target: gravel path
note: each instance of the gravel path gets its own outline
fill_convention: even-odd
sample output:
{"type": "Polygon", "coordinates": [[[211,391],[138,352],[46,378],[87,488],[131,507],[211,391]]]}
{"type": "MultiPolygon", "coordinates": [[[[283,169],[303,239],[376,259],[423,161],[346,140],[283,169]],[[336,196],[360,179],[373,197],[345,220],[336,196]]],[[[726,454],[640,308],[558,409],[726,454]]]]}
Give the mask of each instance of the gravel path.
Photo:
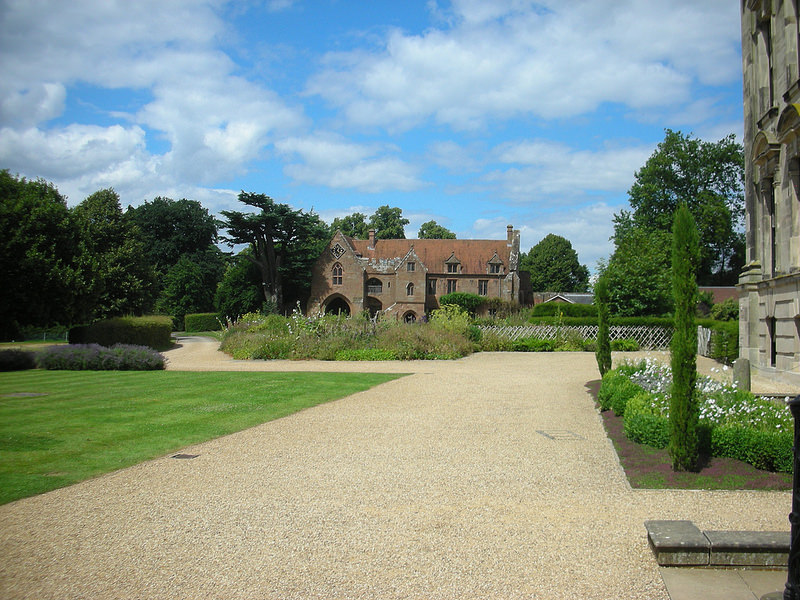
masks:
{"type": "Polygon", "coordinates": [[[242,598],[378,598],[382,599],[553,598],[667,600],[667,594],[645,538],[645,519],[691,519],[702,529],[786,530],[791,502],[789,492],[632,491],[628,486],[585,384],[598,378],[594,356],[586,353],[511,354],[483,353],[453,362],[374,363],[260,362],[231,361],[217,355],[215,344],[188,340],[168,354],[170,368],[245,370],[363,370],[407,372],[411,375],[329,404],[183,450],[200,456],[191,460],[161,458],[64,489],[0,507],[0,598],[242,598]]]}

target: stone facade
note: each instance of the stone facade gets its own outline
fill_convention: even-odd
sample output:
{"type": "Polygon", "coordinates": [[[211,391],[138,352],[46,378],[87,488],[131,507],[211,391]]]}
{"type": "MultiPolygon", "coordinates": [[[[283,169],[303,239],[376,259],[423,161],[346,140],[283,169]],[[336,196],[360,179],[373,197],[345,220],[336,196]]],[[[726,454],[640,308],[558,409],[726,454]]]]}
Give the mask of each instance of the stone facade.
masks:
{"type": "Polygon", "coordinates": [[[744,89],[744,126],[746,230],[746,264],[739,280],[740,324],[740,356],[749,360],[753,369],[775,380],[796,384],[800,383],[800,94],[798,2],[789,0],[741,0],[744,89]]]}
{"type": "Polygon", "coordinates": [[[337,232],[312,268],[311,294],[308,306],[309,315],[321,312],[342,312],[353,314],[368,309],[373,315],[379,311],[413,322],[439,307],[438,298],[450,292],[465,292],[520,303],[525,301],[524,281],[518,269],[520,239],[519,232],[508,226],[506,240],[435,240],[401,239],[377,240],[372,230],[368,240],[357,240],[337,232]]]}

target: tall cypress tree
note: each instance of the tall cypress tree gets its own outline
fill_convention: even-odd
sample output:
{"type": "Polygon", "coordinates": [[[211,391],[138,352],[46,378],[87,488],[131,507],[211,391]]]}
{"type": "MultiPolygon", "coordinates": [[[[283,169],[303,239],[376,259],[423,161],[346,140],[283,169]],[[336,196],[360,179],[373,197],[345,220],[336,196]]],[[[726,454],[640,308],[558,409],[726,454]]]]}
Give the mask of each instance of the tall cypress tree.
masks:
{"type": "Polygon", "coordinates": [[[670,437],[669,450],[674,471],[689,471],[697,468],[699,450],[697,427],[698,423],[698,410],[695,386],[697,374],[696,369],[697,335],[695,317],[698,290],[696,280],[696,274],[699,261],[699,238],[695,222],[687,206],[681,203],[674,215],[672,254],[672,277],[674,304],[674,320],[675,330],[671,345],[671,364],[673,379],[670,406],[670,437]]]}
{"type": "Polygon", "coordinates": [[[611,369],[612,362],[610,345],[609,330],[609,309],[608,292],[605,278],[602,274],[596,282],[594,286],[594,294],[598,315],[598,327],[596,357],[598,366],[601,376],[611,369]]]}

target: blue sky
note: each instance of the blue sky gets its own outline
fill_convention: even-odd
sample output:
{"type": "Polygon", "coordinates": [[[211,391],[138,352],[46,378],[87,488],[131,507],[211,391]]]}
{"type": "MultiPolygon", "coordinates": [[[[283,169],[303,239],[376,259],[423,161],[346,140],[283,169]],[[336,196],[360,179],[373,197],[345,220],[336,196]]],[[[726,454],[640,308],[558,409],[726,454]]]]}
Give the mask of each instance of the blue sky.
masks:
{"type": "Polygon", "coordinates": [[[105,0],[0,0],[0,166],[15,174],[51,180],[73,205],[100,188],[114,187],[126,207],[160,196],[197,199],[213,213],[238,207],[239,190],[266,194],[293,207],[316,211],[326,222],[356,211],[370,215],[380,205],[398,206],[410,221],[405,236],[415,238],[421,223],[433,219],[463,238],[504,238],[507,223],[520,230],[525,251],[551,232],[568,238],[589,268],[611,253],[612,216],[627,206],[627,191],[668,127],[711,141],[742,132],[741,54],[738,3],[727,0],[545,0],[360,1],[340,0],[138,0],[130,3],[105,0]]]}

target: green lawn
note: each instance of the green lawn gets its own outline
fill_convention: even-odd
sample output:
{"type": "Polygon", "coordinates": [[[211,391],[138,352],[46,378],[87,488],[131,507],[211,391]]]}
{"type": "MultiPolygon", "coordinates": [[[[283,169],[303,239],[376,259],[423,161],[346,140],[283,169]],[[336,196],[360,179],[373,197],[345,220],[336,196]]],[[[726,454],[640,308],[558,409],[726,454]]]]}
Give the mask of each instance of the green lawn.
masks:
{"type": "Polygon", "coordinates": [[[147,372],[42,371],[42,370],[0,373],[0,504],[58,488],[175,451],[185,446],[228,434],[378,385],[402,376],[394,374],[205,372],[154,371],[147,372]]]}

